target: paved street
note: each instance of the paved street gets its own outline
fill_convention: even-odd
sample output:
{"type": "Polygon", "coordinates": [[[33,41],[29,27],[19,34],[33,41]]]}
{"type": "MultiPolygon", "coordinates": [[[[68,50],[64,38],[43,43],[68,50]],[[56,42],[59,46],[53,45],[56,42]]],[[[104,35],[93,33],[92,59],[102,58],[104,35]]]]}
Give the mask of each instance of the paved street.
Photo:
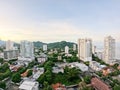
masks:
{"type": "Polygon", "coordinates": [[[10,84],[8,88],[5,90],[20,90],[18,88],[19,86],[14,84],[10,84]]]}

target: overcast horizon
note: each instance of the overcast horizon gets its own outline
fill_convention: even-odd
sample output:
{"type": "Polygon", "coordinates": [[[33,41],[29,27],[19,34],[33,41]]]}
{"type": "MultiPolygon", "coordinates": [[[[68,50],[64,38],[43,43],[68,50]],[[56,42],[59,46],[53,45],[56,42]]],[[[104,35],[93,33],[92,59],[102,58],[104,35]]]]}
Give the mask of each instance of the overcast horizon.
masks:
{"type": "Polygon", "coordinates": [[[120,1],[118,0],[115,1],[111,0],[96,0],[98,1],[92,0],[75,0],[77,1],[69,0],[33,0],[1,0],[0,3],[0,38],[3,40],[10,40],[18,42],[21,40],[37,41],[48,42],[53,42],[66,40],[65,41],[77,42],[78,38],[86,38],[84,37],[91,38],[93,41],[98,42],[103,42],[105,37],[109,35],[116,39],[117,42],[120,42],[120,38],[119,34],[120,28],[120,11],[119,13],[120,7],[120,1]]]}

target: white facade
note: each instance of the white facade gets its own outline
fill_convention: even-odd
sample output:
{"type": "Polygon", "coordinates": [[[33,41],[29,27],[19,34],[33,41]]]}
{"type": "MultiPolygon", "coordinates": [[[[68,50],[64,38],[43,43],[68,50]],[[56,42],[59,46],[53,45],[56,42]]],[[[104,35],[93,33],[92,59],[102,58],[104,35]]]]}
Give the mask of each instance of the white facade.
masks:
{"type": "Polygon", "coordinates": [[[45,63],[47,60],[47,55],[43,53],[41,53],[41,55],[37,57],[38,62],[41,63],[45,63]]]}
{"type": "Polygon", "coordinates": [[[37,59],[39,64],[40,63],[45,63],[47,59],[45,58],[47,57],[39,57],[37,59]]]}
{"type": "Polygon", "coordinates": [[[80,60],[87,61],[91,61],[92,59],[92,40],[90,39],[79,39],[78,42],[78,56],[80,60]]]}
{"type": "Polygon", "coordinates": [[[72,62],[74,63],[70,63],[69,66],[73,68],[74,67],[78,68],[82,71],[84,71],[82,72],[88,71],[88,65],[87,67],[84,63],[72,62]]]}
{"type": "Polygon", "coordinates": [[[6,40],[6,50],[13,50],[14,48],[14,43],[12,41],[8,40],[7,42],[6,40]]]}
{"type": "Polygon", "coordinates": [[[31,77],[35,80],[37,80],[44,72],[44,68],[36,68],[38,69],[34,69],[33,72],[33,77],[31,77]]]}
{"type": "Polygon", "coordinates": [[[105,36],[104,45],[104,61],[108,64],[110,64],[114,62],[115,60],[115,39],[114,39],[110,36],[106,37],[105,36]]]}
{"type": "Polygon", "coordinates": [[[34,57],[34,46],[32,42],[26,41],[21,41],[20,49],[20,53],[21,57],[29,58],[34,57]]]}
{"type": "Polygon", "coordinates": [[[101,63],[99,63],[95,61],[91,61],[89,66],[94,70],[96,71],[100,71],[102,68],[100,64],[101,63]]]}
{"type": "Polygon", "coordinates": [[[43,51],[47,51],[47,45],[43,45],[43,51]]]}
{"type": "Polygon", "coordinates": [[[17,59],[19,55],[19,51],[17,50],[5,50],[4,53],[4,59],[8,61],[13,59],[17,59]]]}
{"type": "Polygon", "coordinates": [[[77,47],[76,44],[73,44],[73,51],[76,51],[77,47]]]}
{"type": "Polygon", "coordinates": [[[58,60],[62,60],[62,56],[58,56],[58,60]]]}
{"type": "Polygon", "coordinates": [[[64,73],[64,69],[59,67],[53,67],[52,70],[53,73],[60,73],[58,72],[64,73]]]}
{"type": "Polygon", "coordinates": [[[71,57],[72,57],[72,54],[67,54],[64,56],[71,57]]]}
{"type": "Polygon", "coordinates": [[[39,83],[35,81],[29,81],[28,80],[24,81],[19,87],[19,90],[39,90],[39,83]]]}
{"type": "Polygon", "coordinates": [[[33,61],[34,59],[34,57],[18,57],[18,59],[19,61],[24,63],[27,62],[28,63],[33,61]]]}
{"type": "Polygon", "coordinates": [[[2,52],[0,52],[0,58],[4,58],[4,53],[2,52]]]}
{"type": "Polygon", "coordinates": [[[67,46],[65,46],[65,54],[69,54],[69,47],[67,46]]]}

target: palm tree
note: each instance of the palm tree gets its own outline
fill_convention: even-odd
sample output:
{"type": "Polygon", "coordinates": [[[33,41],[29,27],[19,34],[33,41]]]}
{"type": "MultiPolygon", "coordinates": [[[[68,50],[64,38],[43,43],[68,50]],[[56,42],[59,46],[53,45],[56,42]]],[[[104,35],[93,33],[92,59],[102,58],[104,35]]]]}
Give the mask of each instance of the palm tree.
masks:
{"type": "Polygon", "coordinates": [[[80,75],[80,70],[76,68],[69,68],[67,66],[65,72],[68,79],[69,80],[74,80],[74,78],[78,77],[79,73],[80,75]]]}

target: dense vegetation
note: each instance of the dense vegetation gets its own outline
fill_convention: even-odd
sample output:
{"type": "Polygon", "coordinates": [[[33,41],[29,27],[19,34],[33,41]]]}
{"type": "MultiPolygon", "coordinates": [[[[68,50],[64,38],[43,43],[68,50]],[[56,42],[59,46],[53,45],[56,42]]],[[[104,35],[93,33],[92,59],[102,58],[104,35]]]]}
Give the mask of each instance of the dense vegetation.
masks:
{"type": "Polygon", "coordinates": [[[4,60],[3,58],[0,58],[0,62],[1,64],[5,61],[4,60]]]}
{"type": "Polygon", "coordinates": [[[70,46],[68,47],[72,48],[74,43],[70,42],[62,41],[60,42],[48,43],[49,44],[41,42],[37,41],[38,42],[33,42],[35,47],[42,48],[43,45],[46,44],[47,44],[49,49],[58,48],[64,49],[65,46],[70,46]]]}
{"type": "Polygon", "coordinates": [[[16,83],[19,83],[21,81],[21,77],[20,73],[17,72],[13,74],[12,77],[12,81],[16,83]]]}
{"type": "Polygon", "coordinates": [[[59,42],[51,43],[48,44],[48,48],[51,48],[49,49],[54,48],[59,48],[64,49],[66,45],[67,46],[70,48],[72,48],[74,43],[63,41],[59,42]]]}
{"type": "Polygon", "coordinates": [[[10,72],[9,67],[7,63],[5,63],[1,66],[0,67],[0,80],[2,80],[6,78],[11,75],[11,70],[10,72]]]}
{"type": "Polygon", "coordinates": [[[6,86],[5,82],[1,81],[0,82],[0,88],[5,89],[6,87],[6,86]]]}
{"type": "MultiPolygon", "coordinates": [[[[43,74],[38,78],[38,82],[42,84],[44,84],[46,82],[50,85],[54,83],[59,83],[57,82],[67,85],[79,84],[78,83],[82,80],[79,78],[80,70],[75,68],[71,68],[65,67],[64,72],[65,73],[61,73],[61,72],[57,74],[53,73],[52,74],[52,70],[47,69],[44,74],[43,74]]],[[[45,68],[47,64],[48,66],[48,62],[45,66],[45,68]]],[[[50,61],[49,63],[51,63],[50,61]]]]}
{"type": "Polygon", "coordinates": [[[38,41],[34,42],[33,42],[35,47],[42,48],[45,43],[38,41]]]}

